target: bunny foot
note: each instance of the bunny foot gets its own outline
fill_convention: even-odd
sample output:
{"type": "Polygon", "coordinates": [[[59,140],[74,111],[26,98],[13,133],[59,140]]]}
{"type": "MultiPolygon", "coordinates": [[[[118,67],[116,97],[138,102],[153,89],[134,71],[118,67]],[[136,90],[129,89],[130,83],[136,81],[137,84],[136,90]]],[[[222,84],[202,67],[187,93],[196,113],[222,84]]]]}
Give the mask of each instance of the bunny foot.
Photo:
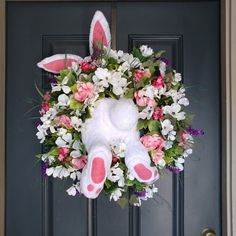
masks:
{"type": "Polygon", "coordinates": [[[99,146],[99,147],[92,148],[92,149],[89,153],[88,158],[88,162],[86,166],[84,167],[81,178],[81,190],[84,195],[88,198],[93,198],[91,199],[97,198],[101,191],[102,191],[107,175],[107,171],[111,164],[111,154],[106,147],[99,146]]]}
{"type": "Polygon", "coordinates": [[[146,150],[140,142],[136,142],[135,144],[130,144],[127,148],[125,160],[126,164],[129,169],[131,173],[138,181],[146,183],[152,183],[156,181],[159,177],[159,174],[157,168],[151,166],[151,163],[150,158],[147,151],[146,150]]]}

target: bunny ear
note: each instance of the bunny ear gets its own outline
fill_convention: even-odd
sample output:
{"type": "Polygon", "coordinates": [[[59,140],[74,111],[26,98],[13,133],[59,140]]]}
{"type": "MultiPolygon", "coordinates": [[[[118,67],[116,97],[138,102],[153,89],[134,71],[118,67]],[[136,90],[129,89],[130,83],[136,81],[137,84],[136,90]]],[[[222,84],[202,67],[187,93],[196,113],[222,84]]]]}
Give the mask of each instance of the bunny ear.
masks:
{"type": "Polygon", "coordinates": [[[96,11],[91,23],[91,25],[89,39],[90,54],[92,55],[94,50],[97,47],[99,47],[99,44],[110,48],[111,36],[109,25],[105,17],[101,11],[96,11]]]}
{"type": "Polygon", "coordinates": [[[72,65],[72,62],[78,62],[82,61],[82,58],[76,55],[70,54],[57,54],[50,57],[48,57],[44,59],[37,64],[37,66],[49,72],[51,72],[57,74],[62,70],[72,65]]]}

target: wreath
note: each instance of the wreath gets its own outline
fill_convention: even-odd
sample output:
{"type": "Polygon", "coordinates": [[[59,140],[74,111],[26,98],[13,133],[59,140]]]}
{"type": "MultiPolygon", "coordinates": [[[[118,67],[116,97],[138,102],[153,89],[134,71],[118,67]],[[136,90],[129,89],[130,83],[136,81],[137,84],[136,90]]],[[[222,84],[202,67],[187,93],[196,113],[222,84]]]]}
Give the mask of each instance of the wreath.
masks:
{"type": "Polygon", "coordinates": [[[185,89],[181,81],[181,74],[172,69],[167,60],[163,57],[164,51],[155,52],[145,44],[135,49],[130,53],[112,50],[110,46],[110,32],[108,24],[103,14],[97,10],[92,21],[89,40],[91,56],[84,58],[71,54],[58,54],[47,58],[38,63],[39,67],[53,74],[53,78],[50,79],[51,89],[44,94],[40,114],[40,123],[37,127],[37,137],[44,146],[45,152],[36,156],[42,161],[43,173],[47,176],[63,179],[67,178],[71,179],[72,185],[66,190],[69,195],[74,196],[83,194],[88,198],[97,198],[101,192],[113,200],[122,205],[129,203],[137,206],[141,206],[141,200],[146,200],[154,195],[158,190],[154,182],[167,171],[178,173],[183,171],[185,159],[192,153],[193,137],[203,134],[203,130],[197,130],[190,127],[191,115],[186,114],[183,108],[189,105],[189,101],[185,95],[185,89]]]}

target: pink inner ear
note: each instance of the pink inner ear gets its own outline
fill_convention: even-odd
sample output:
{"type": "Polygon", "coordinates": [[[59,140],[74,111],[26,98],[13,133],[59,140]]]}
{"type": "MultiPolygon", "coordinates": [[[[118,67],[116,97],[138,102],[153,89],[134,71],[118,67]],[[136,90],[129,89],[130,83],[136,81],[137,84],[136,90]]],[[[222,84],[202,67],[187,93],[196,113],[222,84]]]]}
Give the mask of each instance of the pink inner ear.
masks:
{"type": "Polygon", "coordinates": [[[105,31],[104,30],[102,26],[99,21],[97,21],[94,27],[93,36],[93,44],[97,42],[99,42],[103,44],[105,46],[109,45],[108,44],[106,37],[105,31]]]}
{"type": "Polygon", "coordinates": [[[47,70],[58,72],[72,65],[72,61],[73,62],[77,61],[75,59],[71,59],[67,58],[65,62],[65,59],[60,59],[52,61],[43,65],[43,66],[46,70],[49,69],[47,70]]]}

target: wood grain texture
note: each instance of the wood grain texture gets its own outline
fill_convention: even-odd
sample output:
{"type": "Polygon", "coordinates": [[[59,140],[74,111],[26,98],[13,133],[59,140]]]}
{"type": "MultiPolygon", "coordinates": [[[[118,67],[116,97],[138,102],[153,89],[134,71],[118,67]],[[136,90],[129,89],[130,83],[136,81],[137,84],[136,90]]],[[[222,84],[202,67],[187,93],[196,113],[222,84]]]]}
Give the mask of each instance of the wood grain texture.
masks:
{"type": "Polygon", "coordinates": [[[4,221],[5,215],[5,162],[5,2],[6,1],[2,0],[0,2],[0,115],[0,168],[0,235],[2,236],[4,235],[5,219],[4,221]]]}

